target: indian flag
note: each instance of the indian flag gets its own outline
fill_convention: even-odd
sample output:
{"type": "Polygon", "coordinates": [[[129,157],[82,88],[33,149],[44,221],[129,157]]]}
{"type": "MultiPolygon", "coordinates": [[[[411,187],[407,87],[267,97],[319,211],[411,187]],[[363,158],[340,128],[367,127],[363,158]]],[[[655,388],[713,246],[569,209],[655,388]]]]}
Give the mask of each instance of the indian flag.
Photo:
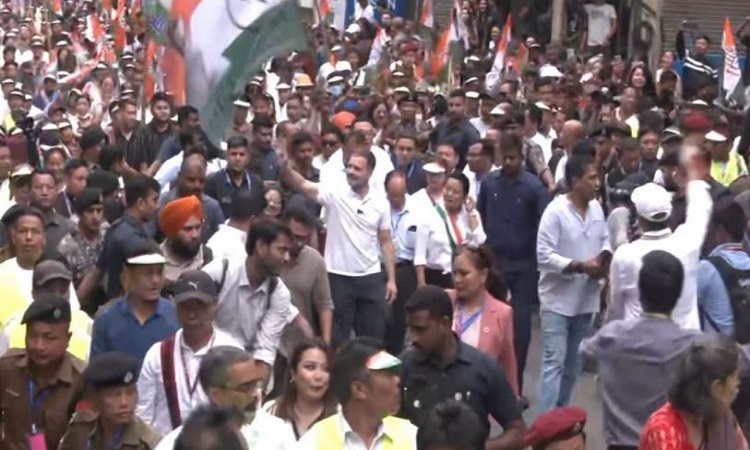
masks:
{"type": "Polygon", "coordinates": [[[56,16],[62,16],[62,12],[61,0],[52,0],[51,3],[51,12],[56,16]]]}
{"type": "Polygon", "coordinates": [[[722,47],[725,55],[722,82],[722,86],[726,94],[726,100],[735,100],[738,104],[744,104],[745,99],[741,73],[738,60],[734,36],[729,18],[727,16],[725,19],[722,41],[722,47]]]}
{"type": "Polygon", "coordinates": [[[185,82],[186,101],[200,110],[202,126],[211,140],[218,144],[223,137],[223,133],[233,114],[233,102],[243,91],[248,80],[258,72],[269,59],[295,49],[300,50],[308,47],[299,8],[294,0],[159,0],[152,7],[149,17],[168,13],[169,21],[168,45],[179,48],[184,56],[185,82]]]}
{"type": "Polygon", "coordinates": [[[433,4],[432,0],[424,0],[422,4],[421,12],[419,22],[420,25],[427,28],[434,28],[434,19],[433,4]]]}

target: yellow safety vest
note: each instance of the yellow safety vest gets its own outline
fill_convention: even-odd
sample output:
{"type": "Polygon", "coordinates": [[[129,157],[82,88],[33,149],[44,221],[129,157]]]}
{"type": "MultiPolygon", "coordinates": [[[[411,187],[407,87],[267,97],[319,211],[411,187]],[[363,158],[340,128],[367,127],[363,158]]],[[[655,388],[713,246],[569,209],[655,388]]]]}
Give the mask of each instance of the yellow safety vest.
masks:
{"type": "MultiPolygon", "coordinates": [[[[407,420],[391,416],[383,419],[383,426],[387,433],[387,437],[383,441],[383,450],[411,450],[415,448],[415,439],[414,426],[407,420]]],[[[343,450],[344,446],[343,434],[340,428],[339,421],[339,415],[337,414],[321,421],[316,426],[315,450],[343,450]]]]}
{"type": "Polygon", "coordinates": [[[710,173],[713,178],[724,186],[728,186],[738,178],[743,175],[747,175],[749,173],[743,158],[735,151],[730,151],[728,162],[724,165],[719,162],[715,161],[712,162],[710,173]]]}
{"type": "MultiPolygon", "coordinates": [[[[67,350],[69,353],[85,362],[88,360],[91,342],[91,330],[93,322],[91,318],[81,310],[76,310],[71,312],[71,318],[70,331],[71,335],[67,350]]],[[[9,348],[25,348],[26,325],[20,323],[23,313],[12,318],[5,326],[6,333],[9,341],[9,348]]]]}

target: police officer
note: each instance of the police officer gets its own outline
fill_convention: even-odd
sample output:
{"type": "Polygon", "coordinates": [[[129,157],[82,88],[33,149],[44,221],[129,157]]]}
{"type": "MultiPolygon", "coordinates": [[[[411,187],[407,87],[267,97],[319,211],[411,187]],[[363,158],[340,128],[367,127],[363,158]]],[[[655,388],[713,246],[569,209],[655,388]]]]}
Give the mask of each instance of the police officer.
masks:
{"type": "Polygon", "coordinates": [[[64,433],[70,418],[71,404],[82,389],[82,379],[85,363],[66,351],[70,337],[71,308],[67,298],[60,296],[48,296],[35,299],[23,314],[22,323],[26,324],[25,349],[11,349],[0,359],[0,408],[2,415],[0,422],[0,449],[28,449],[33,440],[46,443],[46,448],[55,448],[64,433]]]}
{"type": "Polygon", "coordinates": [[[148,425],[135,416],[137,397],[136,383],[139,366],[139,361],[130,355],[119,352],[107,352],[93,359],[84,374],[84,380],[94,406],[93,411],[80,410],[75,413],[65,434],[60,442],[59,450],[153,450],[162,437],[148,425]]]}

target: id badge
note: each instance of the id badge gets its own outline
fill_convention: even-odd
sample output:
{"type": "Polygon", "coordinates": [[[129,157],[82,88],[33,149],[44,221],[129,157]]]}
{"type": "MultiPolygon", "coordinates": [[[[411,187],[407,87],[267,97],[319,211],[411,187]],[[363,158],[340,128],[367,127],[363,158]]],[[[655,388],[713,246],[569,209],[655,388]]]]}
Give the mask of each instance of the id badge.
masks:
{"type": "Polygon", "coordinates": [[[28,446],[30,450],[47,450],[46,439],[46,435],[42,432],[38,432],[28,435],[28,446]]]}

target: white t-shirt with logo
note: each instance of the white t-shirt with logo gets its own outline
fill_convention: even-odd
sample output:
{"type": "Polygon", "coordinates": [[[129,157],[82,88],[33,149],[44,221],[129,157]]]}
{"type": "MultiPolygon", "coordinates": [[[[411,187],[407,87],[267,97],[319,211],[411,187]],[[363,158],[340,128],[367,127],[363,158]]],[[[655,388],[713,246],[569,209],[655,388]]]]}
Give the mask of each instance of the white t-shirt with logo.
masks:
{"type": "Polygon", "coordinates": [[[587,46],[598,46],[605,45],[611,28],[611,20],[617,20],[617,13],[613,6],[609,4],[595,5],[597,4],[586,4],[585,7],[588,17],[588,33],[587,46]]]}

